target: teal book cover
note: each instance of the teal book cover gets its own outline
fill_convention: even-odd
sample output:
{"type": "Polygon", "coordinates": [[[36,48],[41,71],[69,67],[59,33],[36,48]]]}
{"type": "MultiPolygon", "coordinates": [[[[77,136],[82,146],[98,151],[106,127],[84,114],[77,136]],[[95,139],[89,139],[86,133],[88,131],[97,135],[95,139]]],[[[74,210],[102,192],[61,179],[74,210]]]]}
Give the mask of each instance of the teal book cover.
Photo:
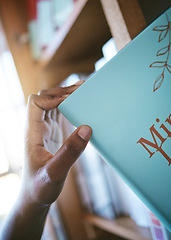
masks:
{"type": "Polygon", "coordinates": [[[112,168],[116,170],[128,185],[166,227],[171,231],[171,7],[166,11],[134,39],[112,59],[93,75],[60,105],[59,109],[63,114],[73,125],[77,127],[84,124],[91,126],[93,133],[91,141],[103,158],[112,168]]]}

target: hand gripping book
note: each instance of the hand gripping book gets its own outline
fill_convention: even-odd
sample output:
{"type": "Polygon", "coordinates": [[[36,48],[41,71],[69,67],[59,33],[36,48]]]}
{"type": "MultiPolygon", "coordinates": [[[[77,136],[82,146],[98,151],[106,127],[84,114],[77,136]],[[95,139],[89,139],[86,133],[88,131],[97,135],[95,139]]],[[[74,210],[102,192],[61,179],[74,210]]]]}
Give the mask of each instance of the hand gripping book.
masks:
{"type": "Polygon", "coordinates": [[[90,125],[93,131],[91,142],[107,163],[118,172],[128,185],[166,227],[171,231],[171,8],[170,8],[144,30],[123,49],[92,76],[62,103],[60,104],[59,109],[63,114],[73,125],[77,127],[84,124],[90,125]]]}

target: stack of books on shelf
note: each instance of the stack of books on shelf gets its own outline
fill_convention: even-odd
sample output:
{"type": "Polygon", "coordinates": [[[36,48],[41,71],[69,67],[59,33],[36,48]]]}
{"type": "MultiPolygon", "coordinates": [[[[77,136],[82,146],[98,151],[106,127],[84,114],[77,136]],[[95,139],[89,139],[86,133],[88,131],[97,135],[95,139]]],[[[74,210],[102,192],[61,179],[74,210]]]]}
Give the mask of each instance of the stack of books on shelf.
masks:
{"type": "Polygon", "coordinates": [[[157,218],[151,211],[147,209],[147,215],[150,228],[153,240],[170,240],[171,238],[171,233],[169,233],[169,232],[165,227],[157,218]]]}
{"type": "Polygon", "coordinates": [[[116,213],[114,203],[113,204],[111,193],[107,182],[107,178],[105,173],[104,171],[103,164],[101,159],[91,144],[89,144],[80,159],[79,165],[76,176],[77,182],[79,185],[80,192],[81,194],[81,198],[85,209],[94,214],[105,218],[112,219],[116,217],[116,213]],[[88,189],[82,193],[82,189],[86,189],[84,188],[88,189]],[[86,201],[84,200],[87,199],[86,201]]]}
{"type": "Polygon", "coordinates": [[[34,59],[37,60],[39,59],[43,50],[47,48],[47,47],[50,43],[55,33],[58,29],[62,27],[69,18],[70,15],[74,8],[74,1],[72,0],[27,0],[28,23],[28,28],[29,32],[31,49],[31,53],[34,59]]]}

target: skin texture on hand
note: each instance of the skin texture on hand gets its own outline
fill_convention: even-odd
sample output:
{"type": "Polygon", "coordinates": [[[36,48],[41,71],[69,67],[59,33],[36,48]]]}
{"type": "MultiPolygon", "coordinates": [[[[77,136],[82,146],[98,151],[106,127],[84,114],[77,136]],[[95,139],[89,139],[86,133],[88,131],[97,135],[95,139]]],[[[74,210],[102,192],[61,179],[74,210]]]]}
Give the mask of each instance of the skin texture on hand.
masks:
{"type": "Polygon", "coordinates": [[[69,170],[73,164],[85,148],[91,136],[92,132],[90,127],[85,125],[80,127],[74,131],[59,150],[54,154],[52,154],[58,141],[56,132],[57,124],[57,106],[68,96],[79,87],[80,83],[79,81],[78,85],[62,88],[59,87],[42,91],[37,95],[31,95],[29,98],[27,108],[27,118],[25,144],[25,155],[22,179],[22,185],[19,197],[16,203],[8,217],[3,231],[2,238],[7,240],[10,239],[26,239],[40,239],[43,230],[44,222],[50,206],[58,197],[62,189],[69,170]]]}

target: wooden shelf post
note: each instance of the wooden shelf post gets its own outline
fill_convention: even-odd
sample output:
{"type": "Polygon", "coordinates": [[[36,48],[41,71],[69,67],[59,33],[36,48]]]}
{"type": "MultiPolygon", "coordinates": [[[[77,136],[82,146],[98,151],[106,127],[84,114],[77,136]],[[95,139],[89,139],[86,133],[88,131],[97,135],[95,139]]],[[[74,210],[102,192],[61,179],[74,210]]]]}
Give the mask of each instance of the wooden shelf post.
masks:
{"type": "Polygon", "coordinates": [[[120,50],[127,44],[138,34],[146,27],[146,23],[144,17],[137,0],[128,0],[130,1],[124,0],[101,0],[101,2],[104,12],[107,21],[112,35],[115,40],[118,51],[120,50]]]}

